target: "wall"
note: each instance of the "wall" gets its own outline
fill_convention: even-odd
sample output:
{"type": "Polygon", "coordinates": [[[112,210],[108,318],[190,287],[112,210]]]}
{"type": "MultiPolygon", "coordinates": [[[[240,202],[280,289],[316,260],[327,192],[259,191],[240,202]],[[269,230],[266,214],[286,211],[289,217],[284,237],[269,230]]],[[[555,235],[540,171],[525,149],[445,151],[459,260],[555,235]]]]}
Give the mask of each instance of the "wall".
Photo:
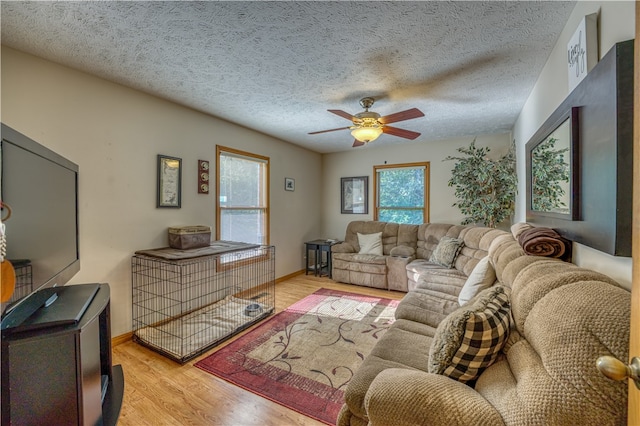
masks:
{"type": "Polygon", "coordinates": [[[209,160],[215,168],[215,145],[220,144],[270,157],[271,242],[276,248],[276,278],[302,270],[303,241],[320,236],[321,216],[322,160],[321,155],[265,135],[160,99],[2,46],[2,122],[78,164],[80,168],[80,236],[81,270],[70,283],[107,282],[111,285],[112,332],[115,337],[131,329],[131,284],[130,259],[135,250],[167,246],[167,227],[200,224],[215,227],[215,190],[206,195],[197,193],[197,159],[209,160]],[[183,161],[182,209],[156,209],[156,157],[157,153],[180,157],[183,161]],[[295,178],[295,192],[284,191],[284,177],[295,178]]]}
{"type": "MultiPolygon", "coordinates": [[[[387,147],[376,147],[375,143],[345,152],[323,155],[323,173],[325,185],[323,189],[323,237],[343,239],[347,224],[354,220],[373,220],[373,165],[419,162],[430,162],[430,222],[460,223],[464,218],[459,209],[452,206],[456,201],[453,188],[447,185],[454,165],[454,161],[442,161],[449,155],[456,156],[458,147],[467,147],[475,137],[464,137],[455,139],[413,142],[408,141],[398,145],[387,147]],[[369,213],[365,215],[361,214],[340,214],[340,177],[369,176],[369,213]]],[[[502,156],[508,151],[511,140],[511,134],[477,135],[476,146],[488,146],[491,150],[490,155],[495,158],[502,156]]]]}
{"type": "MultiPolygon", "coordinates": [[[[598,27],[599,58],[603,57],[615,43],[631,39],[635,37],[635,2],[629,1],[595,2],[579,1],[571,15],[516,122],[513,133],[517,148],[519,189],[515,215],[516,221],[524,221],[526,216],[525,165],[525,145],[540,126],[563,101],[569,93],[566,54],[566,46],[581,19],[586,15],[599,12],[598,27]]],[[[603,272],[615,279],[627,288],[631,289],[631,258],[611,256],[580,244],[574,244],[574,263],[603,272]]]]}

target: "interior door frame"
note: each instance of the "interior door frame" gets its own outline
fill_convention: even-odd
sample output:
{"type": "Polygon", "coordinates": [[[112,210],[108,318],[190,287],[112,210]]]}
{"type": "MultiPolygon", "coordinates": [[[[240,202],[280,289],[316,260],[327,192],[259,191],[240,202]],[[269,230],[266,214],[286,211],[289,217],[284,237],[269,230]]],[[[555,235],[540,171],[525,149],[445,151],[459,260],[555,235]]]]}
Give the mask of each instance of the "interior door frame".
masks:
{"type": "MultiPolygon", "coordinates": [[[[640,47],[638,43],[640,36],[640,7],[637,1],[635,7],[635,31],[634,54],[634,120],[633,165],[633,200],[632,223],[632,280],[630,338],[629,355],[629,363],[634,356],[640,356],[640,47]]],[[[628,404],[628,426],[640,425],[640,391],[632,380],[628,380],[629,399],[628,404]]]]}

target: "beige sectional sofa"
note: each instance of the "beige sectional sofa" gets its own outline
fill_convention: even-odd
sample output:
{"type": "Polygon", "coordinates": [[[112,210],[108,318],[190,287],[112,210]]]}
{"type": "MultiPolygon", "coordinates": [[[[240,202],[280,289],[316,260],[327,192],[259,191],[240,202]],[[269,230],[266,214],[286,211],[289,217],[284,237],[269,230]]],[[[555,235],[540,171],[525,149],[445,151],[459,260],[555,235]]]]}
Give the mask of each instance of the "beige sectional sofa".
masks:
{"type": "Polygon", "coordinates": [[[332,278],[336,281],[346,283],[406,292],[415,289],[421,275],[427,276],[426,283],[435,291],[442,290],[450,295],[451,300],[457,300],[457,293],[479,260],[487,256],[487,252],[492,241],[500,235],[510,235],[505,231],[484,227],[475,227],[446,224],[432,224],[410,225],[372,221],[353,221],[348,224],[344,242],[332,246],[332,278]],[[462,239],[464,243],[451,269],[429,261],[434,250],[443,237],[462,239]],[[383,253],[379,255],[373,254],[361,254],[358,235],[369,235],[381,232],[383,253]]]}
{"type": "MultiPolygon", "coordinates": [[[[595,364],[598,357],[606,355],[627,360],[630,312],[630,293],[602,274],[554,259],[526,255],[510,233],[480,228],[473,229],[440,225],[427,225],[428,235],[457,234],[470,243],[471,248],[455,261],[456,274],[471,275],[472,266],[485,251],[496,281],[461,307],[457,301],[461,286],[451,276],[441,279],[445,271],[422,262],[415,286],[411,286],[396,310],[396,320],[355,373],[345,392],[345,403],[338,419],[338,425],[572,425],[626,425],[627,383],[611,381],[597,371],[595,364]],[[481,318],[486,312],[501,313],[503,333],[487,349],[491,354],[469,379],[456,369],[467,348],[459,333],[467,337],[472,318],[481,318]]],[[[416,258],[425,260],[434,242],[427,236],[422,247],[417,246],[416,258]]]]}

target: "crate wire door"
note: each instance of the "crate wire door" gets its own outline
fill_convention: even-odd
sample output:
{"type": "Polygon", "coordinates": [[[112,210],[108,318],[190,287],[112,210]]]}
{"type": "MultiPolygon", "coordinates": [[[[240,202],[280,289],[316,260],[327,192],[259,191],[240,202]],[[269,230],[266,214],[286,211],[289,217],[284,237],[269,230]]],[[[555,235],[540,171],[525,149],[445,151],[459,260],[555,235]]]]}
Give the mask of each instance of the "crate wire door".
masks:
{"type": "Polygon", "coordinates": [[[271,246],[260,246],[254,248],[187,259],[169,260],[136,253],[132,258],[133,339],[138,342],[176,361],[184,363],[274,312],[275,306],[275,248],[271,246]]]}

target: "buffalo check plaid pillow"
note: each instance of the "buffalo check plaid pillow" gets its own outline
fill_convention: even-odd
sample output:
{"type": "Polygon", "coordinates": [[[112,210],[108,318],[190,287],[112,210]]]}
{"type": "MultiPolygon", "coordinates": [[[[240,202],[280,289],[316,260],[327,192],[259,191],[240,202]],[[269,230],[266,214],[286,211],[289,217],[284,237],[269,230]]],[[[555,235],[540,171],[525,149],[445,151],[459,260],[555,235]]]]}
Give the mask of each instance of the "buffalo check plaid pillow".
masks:
{"type": "Polygon", "coordinates": [[[464,383],[476,379],[484,369],[494,362],[508,337],[511,321],[509,296],[506,289],[501,286],[495,286],[481,292],[466,305],[455,311],[445,318],[439,325],[434,336],[430,350],[428,372],[445,375],[464,383]]]}

